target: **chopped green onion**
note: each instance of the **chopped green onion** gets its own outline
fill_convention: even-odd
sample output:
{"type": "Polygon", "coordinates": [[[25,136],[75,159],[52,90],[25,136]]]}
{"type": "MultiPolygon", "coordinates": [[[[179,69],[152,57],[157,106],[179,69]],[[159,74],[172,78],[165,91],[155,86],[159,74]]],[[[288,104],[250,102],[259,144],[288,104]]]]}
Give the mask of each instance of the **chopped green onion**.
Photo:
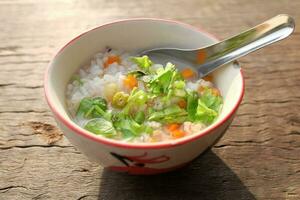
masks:
{"type": "Polygon", "coordinates": [[[174,88],[178,89],[182,89],[185,88],[185,82],[182,80],[177,80],[179,81],[175,81],[174,84],[174,88]]]}
{"type": "Polygon", "coordinates": [[[150,70],[150,67],[153,63],[152,62],[149,58],[149,57],[145,55],[141,57],[132,57],[132,59],[131,60],[138,65],[141,69],[146,71],[147,72],[151,71],[150,70]]]}
{"type": "Polygon", "coordinates": [[[114,128],[112,123],[109,121],[102,118],[93,118],[95,119],[91,119],[84,127],[85,129],[98,135],[102,135],[106,137],[112,137],[116,135],[116,132],[114,128]]]}
{"type": "Polygon", "coordinates": [[[181,89],[175,89],[174,91],[174,95],[178,97],[185,97],[186,95],[186,91],[181,89]]]}

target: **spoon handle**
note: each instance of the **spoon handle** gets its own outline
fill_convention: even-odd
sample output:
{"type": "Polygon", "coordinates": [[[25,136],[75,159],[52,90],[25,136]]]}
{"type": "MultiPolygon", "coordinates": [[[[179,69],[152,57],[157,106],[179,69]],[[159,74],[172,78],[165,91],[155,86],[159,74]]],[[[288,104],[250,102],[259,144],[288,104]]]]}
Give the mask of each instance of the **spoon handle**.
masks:
{"type": "Polygon", "coordinates": [[[263,47],[270,44],[283,39],[290,35],[293,31],[295,27],[295,23],[292,17],[282,14],[268,20],[263,23],[256,26],[242,33],[208,47],[202,49],[197,52],[199,60],[198,65],[199,74],[201,77],[206,75],[220,66],[230,62],[240,57],[250,53],[263,47]]]}

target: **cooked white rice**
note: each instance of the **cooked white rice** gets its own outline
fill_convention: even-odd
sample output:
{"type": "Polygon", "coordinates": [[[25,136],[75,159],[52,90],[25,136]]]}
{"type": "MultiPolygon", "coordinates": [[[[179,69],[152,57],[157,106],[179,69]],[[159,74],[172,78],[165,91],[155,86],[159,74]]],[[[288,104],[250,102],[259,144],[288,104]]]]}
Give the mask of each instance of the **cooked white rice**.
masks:
{"type": "MultiPolygon", "coordinates": [[[[130,61],[130,54],[114,50],[103,52],[97,53],[91,60],[89,64],[80,68],[75,75],[79,78],[71,80],[67,87],[66,95],[67,99],[67,105],[71,114],[74,119],[80,126],[84,126],[87,120],[78,118],[76,116],[77,109],[82,98],[87,97],[92,97],[101,96],[107,99],[116,91],[125,91],[129,93],[128,89],[123,86],[123,80],[128,72],[139,69],[137,65],[130,61]],[[121,64],[115,63],[111,64],[108,68],[104,68],[103,63],[112,55],[117,55],[121,57],[121,64]]],[[[135,138],[133,142],[149,142],[172,139],[169,134],[162,126],[159,122],[148,122],[146,123],[155,130],[152,135],[154,137],[150,137],[149,134],[142,134],[140,138],[135,138]]],[[[206,127],[204,124],[194,124],[190,122],[185,122],[182,127],[188,134],[192,134],[206,127]]],[[[212,86],[212,83],[201,79],[197,81],[187,81],[186,87],[191,90],[196,90],[201,86],[212,86]]],[[[162,105],[158,100],[153,107],[157,109],[160,109],[162,105]]],[[[156,64],[151,67],[158,68],[162,67],[161,64],[156,64]]],[[[139,84],[140,89],[144,89],[143,84],[139,84]]]]}

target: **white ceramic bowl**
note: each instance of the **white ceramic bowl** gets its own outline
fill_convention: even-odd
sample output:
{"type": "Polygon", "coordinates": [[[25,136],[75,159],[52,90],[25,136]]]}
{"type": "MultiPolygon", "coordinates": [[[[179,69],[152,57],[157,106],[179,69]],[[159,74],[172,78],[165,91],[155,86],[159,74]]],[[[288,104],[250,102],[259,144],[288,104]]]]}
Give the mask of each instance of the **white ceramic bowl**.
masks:
{"type": "Polygon", "coordinates": [[[207,128],[196,134],[188,136],[172,141],[153,143],[149,143],[133,144],[112,140],[95,135],[83,129],[73,122],[68,113],[65,102],[65,96],[66,86],[72,75],[75,71],[90,59],[96,53],[103,50],[107,46],[118,49],[131,51],[141,49],[149,49],[157,47],[168,47],[195,48],[211,44],[217,41],[215,37],[202,30],[183,23],[173,21],[157,19],[130,19],[106,24],[86,32],[73,39],[60,50],[52,60],[46,72],[44,88],[47,101],[53,113],[58,125],[69,140],[75,146],[92,160],[98,161],[102,166],[119,171],[124,171],[135,174],[152,174],[165,172],[176,169],[190,162],[208,148],[212,146],[223,134],[231,123],[243,97],[244,89],[244,82],[241,71],[237,65],[230,64],[214,72],[215,83],[220,90],[224,98],[224,105],[221,113],[217,121],[207,128]]]}

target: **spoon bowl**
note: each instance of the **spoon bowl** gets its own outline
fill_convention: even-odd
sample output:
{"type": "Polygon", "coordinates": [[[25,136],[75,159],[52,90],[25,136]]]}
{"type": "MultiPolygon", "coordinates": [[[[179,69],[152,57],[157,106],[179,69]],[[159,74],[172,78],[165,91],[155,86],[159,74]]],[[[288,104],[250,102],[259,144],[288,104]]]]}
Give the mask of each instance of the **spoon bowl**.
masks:
{"type": "Polygon", "coordinates": [[[140,55],[148,55],[153,60],[159,63],[163,63],[172,60],[172,62],[176,64],[178,63],[195,68],[198,72],[199,78],[205,76],[221,66],[261,48],[288,37],[293,31],[295,27],[295,23],[293,18],[285,14],[281,14],[270,19],[248,30],[229,38],[211,45],[200,48],[194,49],[161,48],[152,49],[152,50],[143,51],[140,55]]]}

